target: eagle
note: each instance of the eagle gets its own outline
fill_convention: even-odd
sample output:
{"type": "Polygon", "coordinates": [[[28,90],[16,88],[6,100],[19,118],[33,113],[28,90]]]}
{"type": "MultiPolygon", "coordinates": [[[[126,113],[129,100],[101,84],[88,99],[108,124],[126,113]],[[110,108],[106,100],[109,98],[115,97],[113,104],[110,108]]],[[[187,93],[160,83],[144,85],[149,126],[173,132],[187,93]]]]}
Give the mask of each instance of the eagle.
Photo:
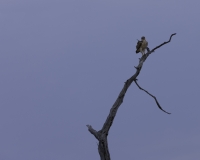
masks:
{"type": "Polygon", "coordinates": [[[141,41],[138,40],[136,47],[136,53],[137,53],[141,52],[142,56],[145,54],[145,49],[147,48],[148,44],[148,43],[145,38],[144,35],[142,38],[141,36],[141,41]]]}

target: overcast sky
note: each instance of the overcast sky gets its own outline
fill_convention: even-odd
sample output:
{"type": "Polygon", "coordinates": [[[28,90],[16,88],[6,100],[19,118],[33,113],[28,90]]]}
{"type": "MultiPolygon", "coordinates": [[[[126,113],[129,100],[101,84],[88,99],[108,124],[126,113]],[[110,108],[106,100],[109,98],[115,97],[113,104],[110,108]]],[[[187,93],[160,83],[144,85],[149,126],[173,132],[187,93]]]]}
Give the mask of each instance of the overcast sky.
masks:
{"type": "Polygon", "coordinates": [[[0,160],[99,160],[96,138],[88,132],[86,125],[91,124],[95,130],[100,130],[104,123],[111,108],[123,86],[125,81],[133,75],[141,54],[135,54],[135,46],[140,36],[145,36],[151,49],[168,40],[172,33],[177,33],[170,43],[158,49],[148,57],[138,78],[141,86],[157,97],[163,109],[173,114],[169,115],[158,109],[154,100],[144,92],[138,89],[134,82],[129,88],[123,102],[118,111],[109,133],[108,140],[109,149],[112,160],[188,160],[197,160],[200,156],[200,108],[199,104],[200,96],[200,54],[199,50],[200,42],[199,38],[200,20],[200,0],[170,0],[164,1],[154,0],[33,0],[0,0],[0,160]]]}

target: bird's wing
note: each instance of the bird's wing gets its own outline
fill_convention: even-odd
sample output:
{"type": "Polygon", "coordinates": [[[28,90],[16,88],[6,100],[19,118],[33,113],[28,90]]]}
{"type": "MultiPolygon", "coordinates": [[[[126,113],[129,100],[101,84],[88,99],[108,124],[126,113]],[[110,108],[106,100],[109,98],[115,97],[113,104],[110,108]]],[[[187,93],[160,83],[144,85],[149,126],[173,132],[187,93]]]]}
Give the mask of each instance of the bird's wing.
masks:
{"type": "Polygon", "coordinates": [[[139,53],[140,52],[140,48],[142,44],[142,41],[138,41],[136,47],[136,53],[139,53]]]}

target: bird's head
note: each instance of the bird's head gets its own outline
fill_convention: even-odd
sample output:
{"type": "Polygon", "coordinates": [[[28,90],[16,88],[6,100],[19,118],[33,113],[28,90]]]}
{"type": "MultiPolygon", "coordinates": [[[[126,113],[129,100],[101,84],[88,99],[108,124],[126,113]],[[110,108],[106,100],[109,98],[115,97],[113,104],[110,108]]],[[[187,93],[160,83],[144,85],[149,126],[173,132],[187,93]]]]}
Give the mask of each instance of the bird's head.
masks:
{"type": "Polygon", "coordinates": [[[141,40],[145,40],[145,39],[144,35],[142,38],[141,36],[141,40]]]}

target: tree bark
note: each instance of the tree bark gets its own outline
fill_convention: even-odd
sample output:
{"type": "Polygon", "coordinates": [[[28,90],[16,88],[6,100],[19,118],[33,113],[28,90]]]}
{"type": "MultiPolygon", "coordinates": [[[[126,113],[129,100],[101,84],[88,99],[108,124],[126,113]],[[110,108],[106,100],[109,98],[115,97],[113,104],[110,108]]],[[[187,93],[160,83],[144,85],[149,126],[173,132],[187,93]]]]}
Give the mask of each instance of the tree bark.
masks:
{"type": "Polygon", "coordinates": [[[171,114],[168,112],[164,111],[158,102],[155,96],[154,96],[147,91],[140,87],[137,82],[137,78],[142,68],[143,64],[151,53],[153,53],[155,50],[168,43],[171,41],[172,36],[176,35],[176,33],[175,33],[171,35],[169,40],[168,41],[163,43],[151,50],[150,51],[148,47],[147,50],[148,52],[143,56],[140,58],[138,66],[136,67],[136,71],[134,75],[129,78],[125,83],[115,102],[110,110],[110,112],[101,130],[97,131],[93,129],[91,125],[87,125],[89,132],[95,136],[95,137],[99,142],[98,146],[98,150],[101,160],[111,160],[108,145],[107,138],[110,128],[111,127],[119,107],[123,102],[123,100],[127,91],[129,87],[132,84],[133,80],[139,88],[144,91],[155,99],[157,106],[163,111],[168,114],[171,114]]]}

